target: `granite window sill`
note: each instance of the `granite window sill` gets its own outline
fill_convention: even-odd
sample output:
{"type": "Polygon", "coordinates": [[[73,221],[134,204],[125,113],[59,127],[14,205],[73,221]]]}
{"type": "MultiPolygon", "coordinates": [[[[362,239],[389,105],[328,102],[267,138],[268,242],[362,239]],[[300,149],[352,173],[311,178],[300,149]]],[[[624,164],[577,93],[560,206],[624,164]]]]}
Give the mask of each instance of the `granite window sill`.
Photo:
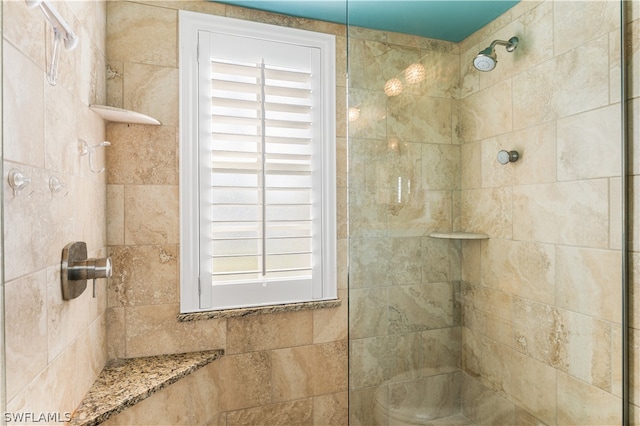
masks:
{"type": "Polygon", "coordinates": [[[128,408],[142,401],[157,392],[202,367],[219,358],[224,354],[223,350],[206,351],[115,360],[106,365],[98,377],[92,387],[70,419],[69,426],[90,426],[97,425],[128,408]]]}
{"type": "Polygon", "coordinates": [[[331,300],[327,300],[287,304],[256,307],[219,310],[208,311],[204,312],[186,313],[178,314],[178,322],[184,322],[224,318],[239,317],[297,311],[322,309],[339,307],[342,303],[340,299],[335,299],[331,300]]]}

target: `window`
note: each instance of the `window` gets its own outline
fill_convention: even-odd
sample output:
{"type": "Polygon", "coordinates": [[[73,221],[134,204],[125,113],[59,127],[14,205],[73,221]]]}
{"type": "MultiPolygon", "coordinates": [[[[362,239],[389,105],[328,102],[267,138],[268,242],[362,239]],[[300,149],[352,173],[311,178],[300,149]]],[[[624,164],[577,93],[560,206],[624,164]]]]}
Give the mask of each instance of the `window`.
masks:
{"type": "Polygon", "coordinates": [[[181,312],[187,312],[323,300],[336,298],[335,153],[335,44],[333,36],[305,31],[181,11],[180,16],[181,127],[180,134],[181,276],[181,312]]]}

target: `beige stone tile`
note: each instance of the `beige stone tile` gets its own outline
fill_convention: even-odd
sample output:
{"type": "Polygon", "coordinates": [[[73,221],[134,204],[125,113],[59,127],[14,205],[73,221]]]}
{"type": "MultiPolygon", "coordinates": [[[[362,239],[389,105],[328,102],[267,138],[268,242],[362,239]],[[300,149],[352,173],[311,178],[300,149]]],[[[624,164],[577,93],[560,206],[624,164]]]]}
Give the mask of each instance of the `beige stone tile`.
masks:
{"type": "Polygon", "coordinates": [[[92,296],[92,281],[88,281],[86,290],[77,298],[68,301],[62,300],[60,265],[47,268],[47,298],[46,303],[48,346],[48,362],[52,361],[81,335],[85,333],[90,324],[96,319],[93,314],[95,308],[90,305],[97,305],[97,301],[92,296]]]}
{"type": "Polygon", "coordinates": [[[547,424],[554,423],[556,414],[556,370],[548,365],[538,361],[500,344],[495,344],[485,340],[483,349],[481,353],[484,360],[484,374],[498,389],[502,388],[510,396],[510,400],[547,424]]]}
{"type": "Polygon", "coordinates": [[[84,332],[78,336],[77,343],[77,354],[79,362],[75,365],[78,370],[78,378],[76,384],[76,401],[81,401],[92,386],[108,360],[107,351],[107,328],[106,315],[103,314],[90,324],[84,332]]]}
{"type": "MultiPolygon", "coordinates": [[[[609,77],[610,81],[609,90],[609,100],[610,104],[619,103],[621,98],[621,65],[622,67],[620,51],[620,29],[609,32],[609,77]]],[[[628,94],[630,90],[626,89],[628,94]]],[[[626,74],[630,76],[634,74],[626,74]]]]}
{"type": "Polygon", "coordinates": [[[488,242],[476,241],[467,241],[466,244],[461,245],[461,279],[463,283],[475,285],[480,284],[481,274],[481,250],[483,245],[488,242]]]}
{"type": "Polygon", "coordinates": [[[457,326],[439,329],[423,331],[421,335],[422,341],[422,357],[420,369],[420,376],[428,376],[457,371],[461,368],[461,328],[457,326]]]}
{"type": "Polygon", "coordinates": [[[284,401],[337,392],[347,390],[348,364],[348,346],[346,341],[304,346],[273,350],[271,354],[273,396],[275,401],[284,401]],[[317,366],[323,366],[320,372],[317,366]]]}
{"type": "Polygon", "coordinates": [[[482,155],[481,159],[482,187],[519,185],[550,182],[556,182],[556,129],[553,122],[512,132],[482,141],[482,155]],[[514,150],[519,153],[520,157],[517,162],[501,165],[497,160],[497,155],[500,150],[510,151],[514,150]]]}
{"type": "Polygon", "coordinates": [[[44,173],[41,169],[37,169],[18,164],[4,162],[3,186],[4,228],[4,277],[7,282],[35,271],[48,264],[47,259],[50,249],[54,244],[55,239],[51,230],[51,221],[46,197],[38,196],[29,196],[35,189],[42,190],[40,183],[45,181],[44,173]],[[33,181],[18,196],[14,196],[12,189],[8,185],[8,172],[15,168],[33,181]]]}
{"type": "Polygon", "coordinates": [[[349,108],[357,108],[359,111],[358,119],[350,121],[348,128],[349,136],[353,138],[386,139],[387,133],[387,97],[381,90],[377,91],[353,88],[349,88],[348,93],[349,100],[348,101],[349,108]]]}
{"type": "MultiPolygon", "coordinates": [[[[629,299],[632,300],[632,306],[636,306],[640,301],[640,254],[636,253],[630,253],[628,258],[629,266],[629,270],[628,274],[629,278],[629,286],[631,294],[629,299]]],[[[640,329],[640,313],[631,310],[630,313],[631,326],[636,329],[640,329]]]]}
{"type": "Polygon", "coordinates": [[[313,311],[300,311],[287,313],[230,318],[227,321],[226,344],[226,353],[231,354],[251,352],[279,348],[312,344],[313,332],[313,311]]]}
{"type": "Polygon", "coordinates": [[[608,107],[576,115],[557,121],[558,180],[573,180],[617,176],[621,174],[621,152],[620,105],[613,105],[608,107]]]}
{"type": "Polygon", "coordinates": [[[106,66],[106,105],[121,108],[123,108],[124,102],[124,83],[123,79],[124,73],[124,66],[123,62],[110,59],[106,66]]]}
{"type": "Polygon", "coordinates": [[[574,247],[556,246],[556,269],[557,305],[564,308],[600,319],[619,323],[622,297],[620,284],[621,280],[621,256],[618,251],[598,250],[574,247]]]}
{"type": "Polygon", "coordinates": [[[150,245],[148,246],[116,246],[109,248],[113,267],[113,274],[109,281],[109,288],[110,306],[129,306],[179,303],[178,286],[178,260],[179,254],[178,247],[174,245],[150,245]]]}
{"type": "Polygon", "coordinates": [[[345,290],[348,288],[349,270],[348,260],[349,252],[349,239],[337,239],[337,286],[338,290],[345,290]]]}
{"type": "Polygon", "coordinates": [[[161,122],[163,126],[178,126],[178,111],[179,97],[178,99],[179,73],[177,68],[126,62],[124,66],[123,101],[124,108],[149,115],[161,122]]]}
{"type": "Polygon", "coordinates": [[[212,2],[197,0],[177,0],[173,1],[163,0],[140,0],[139,3],[143,3],[151,6],[182,10],[187,10],[202,13],[224,16],[227,6],[224,4],[216,2],[212,2]]]}
{"type": "Polygon", "coordinates": [[[371,40],[352,38],[349,42],[349,72],[350,84],[354,88],[383,92],[386,81],[399,76],[408,65],[419,61],[421,53],[419,49],[395,44],[383,43],[371,40]]]}
{"type": "Polygon", "coordinates": [[[252,424],[264,424],[285,426],[290,425],[310,426],[314,424],[313,419],[314,412],[313,399],[311,398],[301,399],[256,407],[226,413],[226,426],[236,426],[252,424]]]}
{"type": "Polygon", "coordinates": [[[459,318],[456,314],[455,299],[455,290],[453,285],[449,283],[430,283],[426,284],[408,285],[388,288],[389,307],[388,322],[388,333],[397,334],[449,327],[459,324],[459,318]]]}
{"type": "Polygon", "coordinates": [[[347,424],[357,426],[366,426],[378,424],[384,425],[388,424],[379,419],[380,410],[376,408],[376,395],[379,401],[388,402],[388,392],[378,391],[378,387],[371,388],[357,389],[349,391],[349,420],[347,424]]]}
{"type": "Polygon", "coordinates": [[[108,48],[109,61],[115,60],[173,67],[177,67],[177,30],[178,22],[177,11],[169,9],[129,2],[107,2],[108,24],[106,28],[106,40],[108,48]]]}
{"type": "Polygon", "coordinates": [[[106,224],[107,228],[107,241],[109,245],[120,245],[124,244],[124,223],[125,219],[124,204],[124,186],[110,184],[106,186],[107,208],[106,216],[107,220],[106,224]]]}
{"type": "Polygon", "coordinates": [[[297,28],[343,36],[345,35],[345,30],[344,25],[336,24],[328,22],[300,18],[252,9],[228,5],[225,12],[227,17],[259,22],[280,26],[297,28]]]}
{"type": "MultiPolygon", "coordinates": [[[[414,237],[427,235],[431,232],[452,229],[452,191],[446,190],[425,190],[418,188],[409,191],[406,202],[396,203],[392,202],[386,205],[386,219],[387,235],[394,237],[414,237]]],[[[390,190],[389,198],[393,199],[398,196],[398,190],[390,190]]],[[[409,185],[403,185],[403,190],[408,189],[409,185]]]]}
{"type": "Polygon", "coordinates": [[[486,424],[505,425],[509,424],[518,425],[522,425],[516,421],[516,409],[512,402],[509,401],[504,394],[488,388],[467,374],[462,373],[461,396],[461,408],[463,413],[476,424],[486,424]]]}
{"type": "Polygon", "coordinates": [[[638,391],[640,388],[640,378],[638,373],[640,372],[640,358],[639,354],[640,344],[640,331],[632,327],[629,331],[629,345],[632,354],[629,359],[630,363],[629,378],[629,386],[631,390],[630,396],[630,400],[634,405],[639,405],[640,395],[638,391]]]}
{"type": "MultiPolygon", "coordinates": [[[[508,80],[464,98],[460,103],[459,118],[460,138],[463,143],[483,139],[510,131],[512,130],[512,107],[511,103],[512,95],[512,85],[511,80],[508,80]]],[[[513,118],[515,123],[515,115],[513,118]]]]}
{"type": "Polygon", "coordinates": [[[5,317],[5,325],[6,389],[8,402],[23,389],[47,366],[47,311],[46,288],[46,272],[44,270],[16,280],[7,282],[4,287],[5,317]]]}
{"type": "Polygon", "coordinates": [[[563,373],[558,373],[558,416],[557,418],[558,424],[620,424],[622,412],[620,408],[622,403],[619,398],[583,382],[563,373]]]}
{"type": "Polygon", "coordinates": [[[425,236],[422,240],[422,283],[446,282],[460,280],[460,261],[461,253],[460,244],[453,240],[437,239],[425,236]]]}
{"type": "Polygon", "coordinates": [[[453,190],[458,188],[460,184],[461,162],[460,152],[461,152],[460,146],[454,145],[430,144],[424,144],[422,147],[422,174],[424,187],[430,189],[448,189],[453,190]]]}
{"type": "Polygon", "coordinates": [[[112,184],[161,184],[174,185],[178,182],[177,135],[177,129],[170,126],[155,126],[120,124],[113,123],[108,126],[107,139],[112,142],[107,155],[107,183],[112,184]]]}
{"type": "MultiPolygon", "coordinates": [[[[4,16],[3,29],[3,38],[10,42],[9,46],[13,45],[42,69],[45,67],[45,51],[44,34],[46,22],[43,18],[42,14],[37,8],[33,9],[27,7],[21,2],[8,1],[3,3],[3,12],[4,16]]],[[[8,67],[3,71],[6,73],[13,67],[8,67]]],[[[5,42],[5,49],[9,45],[5,42]]],[[[7,49],[3,54],[7,54],[7,49]]],[[[3,58],[7,60],[7,56],[3,58]]]]}
{"type": "Polygon", "coordinates": [[[513,336],[513,297],[502,292],[475,285],[462,285],[462,323],[464,327],[476,334],[488,337],[507,346],[515,347],[513,336]]]}
{"type": "MultiPolygon", "coordinates": [[[[5,62],[12,65],[3,70],[3,103],[3,135],[4,145],[3,158],[8,161],[13,161],[38,167],[43,167],[45,163],[44,114],[44,95],[45,91],[44,84],[45,78],[41,69],[40,69],[8,42],[3,41],[3,57],[5,62]]],[[[16,2],[8,2],[6,7],[12,8],[19,3],[16,2]]],[[[25,9],[24,4],[19,4],[21,8],[25,9]]]]}
{"type": "MultiPolygon", "coordinates": [[[[627,46],[627,71],[637,70],[640,63],[640,20],[635,20],[627,25],[627,31],[626,35],[628,43],[627,46]]],[[[632,72],[627,75],[633,76],[630,84],[628,88],[629,92],[627,97],[634,98],[640,97],[640,82],[637,76],[632,72]]],[[[634,4],[633,9],[637,11],[640,10],[640,6],[631,1],[629,4],[634,4]]]]}
{"type": "Polygon", "coordinates": [[[59,413],[60,419],[70,418],[71,413],[76,409],[80,401],[76,398],[77,390],[78,370],[76,366],[78,358],[77,344],[72,344],[64,351],[22,390],[18,396],[8,401],[7,411],[14,413],[59,413]]]}
{"type": "Polygon", "coordinates": [[[232,411],[240,409],[265,405],[273,402],[272,382],[271,375],[272,365],[270,353],[265,351],[225,356],[220,359],[220,388],[225,390],[219,394],[220,412],[232,411]]]}
{"type": "Polygon", "coordinates": [[[349,293],[349,337],[352,339],[385,335],[387,331],[388,317],[388,301],[386,288],[367,288],[363,289],[351,289],[349,293]]]}
{"type": "Polygon", "coordinates": [[[447,99],[435,98],[424,96],[403,94],[388,99],[387,133],[391,137],[396,137],[404,141],[444,144],[452,144],[451,116],[451,101],[447,99]],[[415,113],[420,110],[420,114],[415,113]]]}
{"type": "Polygon", "coordinates": [[[108,359],[125,358],[126,354],[126,337],[125,332],[126,328],[125,321],[125,307],[109,307],[106,312],[107,324],[107,343],[108,359]]]}
{"type": "Polygon", "coordinates": [[[627,231],[623,231],[622,222],[622,199],[621,194],[622,190],[620,178],[612,178],[608,181],[610,182],[609,197],[609,219],[610,223],[609,232],[610,238],[609,249],[620,250],[623,236],[629,235],[627,231]]]}
{"type": "MultiPolygon", "coordinates": [[[[623,360],[622,337],[622,327],[618,324],[611,324],[611,393],[619,397],[622,397],[623,382],[623,371],[622,364],[623,360]]],[[[634,356],[635,356],[633,350],[630,354],[629,360],[633,360],[634,356]]],[[[632,393],[636,393],[635,389],[632,393]]]]}
{"type": "Polygon", "coordinates": [[[518,129],[555,119],[586,111],[607,105],[609,101],[609,83],[608,34],[584,44],[563,54],[523,72],[513,78],[513,117],[514,127],[518,129]]]}
{"type": "Polygon", "coordinates": [[[130,185],[125,187],[124,203],[125,207],[125,244],[177,244],[179,240],[179,229],[178,187],[171,185],[130,185]]]}
{"type": "Polygon", "coordinates": [[[517,295],[544,303],[553,304],[555,300],[556,255],[553,245],[521,242],[506,240],[492,239],[482,245],[482,262],[481,285],[510,294],[517,295]]]}
{"type": "Polygon", "coordinates": [[[388,381],[394,382],[416,377],[420,366],[420,350],[421,342],[420,333],[408,333],[408,334],[377,337],[351,340],[350,344],[349,365],[350,371],[349,381],[351,389],[359,389],[371,386],[376,386],[388,381]]]}
{"type": "MultiPolygon", "coordinates": [[[[337,85],[336,90],[336,136],[340,138],[345,138],[348,134],[348,123],[349,119],[348,104],[347,106],[348,100],[347,91],[345,87],[337,85]]],[[[341,77],[338,74],[337,78],[341,77]]]]}
{"type": "Polygon", "coordinates": [[[566,368],[561,369],[574,377],[608,392],[611,392],[612,356],[611,327],[609,323],[569,311],[562,311],[563,319],[567,333],[567,353],[566,368]]]}
{"type": "Polygon", "coordinates": [[[349,320],[348,315],[349,303],[347,297],[347,291],[338,289],[338,297],[342,302],[341,307],[325,309],[313,310],[313,343],[324,343],[334,341],[347,339],[349,334],[349,320]]]}
{"type": "Polygon", "coordinates": [[[587,41],[612,31],[619,26],[620,14],[618,2],[589,2],[579,3],[578,2],[553,2],[554,38],[554,53],[559,54],[577,47],[587,41]]]}
{"type": "MultiPolygon", "coordinates": [[[[88,157],[78,157],[78,133],[75,124],[81,108],[87,108],[78,103],[71,94],[61,86],[51,86],[47,84],[44,89],[44,109],[45,165],[47,169],[71,175],[79,173],[81,167],[89,169],[88,157]],[[65,104],[66,108],[60,108],[60,104],[65,104]]],[[[100,170],[104,165],[104,153],[103,149],[97,149],[93,159],[95,169],[100,170]]],[[[96,145],[103,141],[87,140],[90,147],[96,145]]]]}
{"type": "Polygon", "coordinates": [[[224,348],[226,333],[226,320],[213,320],[186,322],[177,322],[179,307],[176,303],[175,304],[158,305],[127,307],[125,312],[126,324],[126,357],[148,356],[163,353],[179,353],[224,348]]]}
{"type": "MultiPolygon", "coordinates": [[[[102,25],[94,20],[89,21],[89,18],[80,18],[82,22],[97,22],[96,25],[91,25],[90,28],[83,28],[80,37],[84,42],[80,44],[79,56],[78,60],[81,71],[77,83],[78,97],[84,105],[88,105],[95,104],[104,105],[106,101],[106,70],[104,50],[104,46],[98,47],[89,34],[105,24],[106,16],[102,16],[102,25]]],[[[76,2],[79,4],[101,4],[104,9],[105,2],[76,2]]],[[[104,38],[100,37],[103,45],[104,38]]]]}
{"type": "Polygon", "coordinates": [[[219,415],[219,398],[221,391],[219,385],[220,365],[220,361],[215,361],[190,374],[187,378],[190,382],[189,385],[189,396],[191,400],[192,416],[191,425],[209,425],[213,426],[218,425],[219,415]]]}
{"type": "Polygon", "coordinates": [[[347,425],[348,423],[349,412],[348,401],[348,391],[343,391],[337,393],[318,396],[313,398],[313,425],[347,425]]]}
{"type": "Polygon", "coordinates": [[[353,288],[376,287],[398,284],[407,284],[420,282],[422,258],[421,238],[359,238],[351,240],[351,247],[350,284],[353,288]]]}
{"type": "Polygon", "coordinates": [[[461,191],[461,229],[468,232],[475,232],[487,234],[492,238],[511,238],[513,233],[512,216],[513,207],[512,194],[515,189],[508,187],[502,188],[493,188],[469,190],[461,191]]]}
{"type": "Polygon", "coordinates": [[[513,188],[513,238],[519,240],[540,241],[581,246],[607,248],[609,243],[608,215],[609,211],[608,192],[608,180],[594,180],[523,186],[513,188]]]}
{"type": "Polygon", "coordinates": [[[483,142],[481,141],[472,143],[468,143],[460,146],[461,153],[460,156],[460,174],[461,184],[460,188],[464,190],[469,189],[476,189],[482,187],[482,172],[483,168],[482,157],[482,152],[483,142]]]}

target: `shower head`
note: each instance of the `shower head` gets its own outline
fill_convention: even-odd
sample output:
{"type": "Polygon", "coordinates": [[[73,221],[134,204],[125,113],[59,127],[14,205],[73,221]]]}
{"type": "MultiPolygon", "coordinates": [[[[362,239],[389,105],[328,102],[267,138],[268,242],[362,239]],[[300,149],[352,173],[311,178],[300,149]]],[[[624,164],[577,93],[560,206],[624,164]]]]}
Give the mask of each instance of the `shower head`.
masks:
{"type": "Polygon", "coordinates": [[[495,46],[499,44],[506,46],[506,50],[509,52],[513,52],[516,48],[519,41],[517,37],[513,37],[508,41],[494,40],[489,47],[479,52],[474,59],[473,62],[474,67],[480,71],[485,72],[493,70],[497,63],[497,56],[495,52],[495,46]]]}

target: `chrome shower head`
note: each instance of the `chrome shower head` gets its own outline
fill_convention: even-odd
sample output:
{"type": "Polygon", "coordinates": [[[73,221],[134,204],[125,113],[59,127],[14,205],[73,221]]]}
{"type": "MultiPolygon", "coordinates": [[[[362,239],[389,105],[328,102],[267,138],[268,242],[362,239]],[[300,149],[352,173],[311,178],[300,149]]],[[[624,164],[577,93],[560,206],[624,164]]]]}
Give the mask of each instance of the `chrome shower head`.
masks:
{"type": "Polygon", "coordinates": [[[497,63],[497,56],[495,52],[495,46],[499,44],[506,46],[506,50],[509,52],[513,52],[516,48],[519,41],[517,37],[513,37],[508,41],[494,40],[489,47],[479,52],[474,59],[473,62],[474,67],[480,71],[485,72],[493,70],[497,63]]]}
{"type": "Polygon", "coordinates": [[[493,70],[495,67],[497,62],[497,58],[494,47],[488,47],[477,54],[473,61],[474,67],[480,71],[487,72],[493,70]]]}

